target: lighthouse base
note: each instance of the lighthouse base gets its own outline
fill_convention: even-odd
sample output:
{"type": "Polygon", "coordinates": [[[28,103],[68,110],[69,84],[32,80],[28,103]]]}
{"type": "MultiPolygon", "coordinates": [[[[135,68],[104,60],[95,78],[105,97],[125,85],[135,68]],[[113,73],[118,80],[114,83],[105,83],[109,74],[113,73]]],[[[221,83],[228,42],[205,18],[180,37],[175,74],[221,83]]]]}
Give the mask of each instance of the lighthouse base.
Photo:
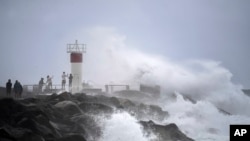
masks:
{"type": "Polygon", "coordinates": [[[82,89],[82,63],[71,63],[71,73],[73,76],[72,85],[73,86],[69,87],[69,91],[72,93],[76,93],[81,91],[82,89]]]}

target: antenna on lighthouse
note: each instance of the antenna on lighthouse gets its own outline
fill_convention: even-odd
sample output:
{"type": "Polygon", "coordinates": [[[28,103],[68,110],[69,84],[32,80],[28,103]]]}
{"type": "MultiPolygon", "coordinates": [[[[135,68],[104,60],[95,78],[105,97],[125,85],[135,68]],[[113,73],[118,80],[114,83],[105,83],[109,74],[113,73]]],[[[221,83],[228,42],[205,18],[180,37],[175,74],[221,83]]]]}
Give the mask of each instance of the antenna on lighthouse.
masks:
{"type": "Polygon", "coordinates": [[[71,72],[71,74],[73,75],[72,86],[68,89],[73,93],[79,92],[82,88],[82,67],[83,53],[86,53],[86,44],[78,44],[78,42],[76,39],[75,44],[67,44],[67,53],[70,53],[71,72]]]}

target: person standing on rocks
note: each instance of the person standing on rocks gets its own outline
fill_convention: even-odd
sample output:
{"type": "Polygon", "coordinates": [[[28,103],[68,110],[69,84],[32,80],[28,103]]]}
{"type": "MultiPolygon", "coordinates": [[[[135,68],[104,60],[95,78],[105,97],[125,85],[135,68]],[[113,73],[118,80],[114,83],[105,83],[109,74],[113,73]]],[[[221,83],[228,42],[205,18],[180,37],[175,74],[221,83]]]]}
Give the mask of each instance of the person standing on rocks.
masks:
{"type": "Polygon", "coordinates": [[[22,86],[20,82],[18,82],[19,91],[18,92],[18,98],[22,98],[23,87],[22,86]]]}
{"type": "Polygon", "coordinates": [[[22,93],[23,89],[21,83],[19,82],[18,81],[17,79],[14,85],[15,98],[21,98],[22,93]]]}
{"type": "Polygon", "coordinates": [[[65,72],[63,72],[62,77],[62,90],[65,90],[66,79],[67,75],[66,76],[65,72]]]}
{"type": "Polygon", "coordinates": [[[74,75],[70,74],[69,79],[69,89],[73,88],[72,87],[72,84],[73,76],[74,75]]]}
{"type": "Polygon", "coordinates": [[[39,82],[39,87],[38,85],[39,89],[38,87],[39,90],[39,93],[42,93],[42,88],[44,84],[44,78],[41,78],[39,82]]]}
{"type": "Polygon", "coordinates": [[[11,80],[10,78],[6,84],[6,92],[7,96],[11,96],[12,85],[11,80]]]}
{"type": "Polygon", "coordinates": [[[49,90],[52,90],[52,81],[53,75],[51,78],[48,74],[47,77],[47,81],[46,82],[49,90]]]}

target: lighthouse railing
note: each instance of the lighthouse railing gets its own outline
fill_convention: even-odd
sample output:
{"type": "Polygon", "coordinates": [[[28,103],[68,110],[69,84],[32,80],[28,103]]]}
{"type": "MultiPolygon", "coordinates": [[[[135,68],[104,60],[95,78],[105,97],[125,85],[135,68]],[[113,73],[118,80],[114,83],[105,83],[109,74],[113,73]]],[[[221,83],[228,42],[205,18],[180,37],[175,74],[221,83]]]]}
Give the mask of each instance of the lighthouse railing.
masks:
{"type": "Polygon", "coordinates": [[[86,53],[86,44],[76,44],[78,45],[74,44],[67,44],[67,53],[86,53]]]}

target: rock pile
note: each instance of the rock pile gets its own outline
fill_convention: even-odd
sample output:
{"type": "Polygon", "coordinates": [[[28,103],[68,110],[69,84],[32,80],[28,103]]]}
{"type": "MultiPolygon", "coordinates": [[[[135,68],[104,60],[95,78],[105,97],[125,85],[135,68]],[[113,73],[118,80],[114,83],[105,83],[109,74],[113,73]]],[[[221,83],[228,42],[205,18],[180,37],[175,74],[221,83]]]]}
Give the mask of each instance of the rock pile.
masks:
{"type": "MultiPolygon", "coordinates": [[[[110,116],[118,110],[126,111],[134,115],[139,121],[145,119],[144,117],[148,117],[150,119],[162,120],[168,116],[168,113],[157,106],[152,105],[138,104],[128,100],[100,95],[93,96],[84,94],[84,93],[72,95],[69,93],[65,92],[59,95],[55,94],[41,98],[29,98],[17,100],[10,98],[6,98],[0,99],[0,140],[7,141],[87,141],[97,141],[102,135],[102,128],[96,118],[99,115],[106,116],[110,116]]],[[[140,123],[143,127],[145,134],[151,132],[151,131],[158,135],[161,140],[167,139],[173,141],[181,140],[184,141],[192,141],[192,139],[188,138],[180,131],[176,125],[168,125],[164,126],[155,124],[153,121],[146,122],[142,121],[140,123]]]]}

